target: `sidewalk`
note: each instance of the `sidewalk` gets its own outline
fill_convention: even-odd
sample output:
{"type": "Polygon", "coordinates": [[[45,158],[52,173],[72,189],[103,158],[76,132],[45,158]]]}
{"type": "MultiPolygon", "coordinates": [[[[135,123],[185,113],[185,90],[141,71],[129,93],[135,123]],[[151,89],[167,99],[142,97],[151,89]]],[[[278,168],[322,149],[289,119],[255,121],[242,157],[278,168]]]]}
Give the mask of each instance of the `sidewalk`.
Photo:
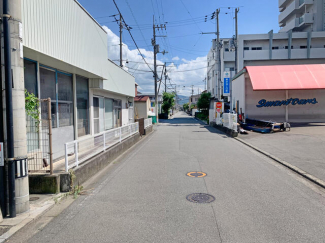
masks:
{"type": "Polygon", "coordinates": [[[30,194],[30,210],[27,212],[18,215],[14,218],[5,218],[0,224],[0,243],[4,242],[8,239],[18,231],[31,222],[39,217],[52,208],[55,204],[55,198],[59,199],[61,194],[53,195],[49,194],[45,195],[35,194],[30,194]]]}
{"type": "Polygon", "coordinates": [[[313,124],[292,124],[291,131],[285,132],[279,132],[268,134],[263,134],[254,132],[250,132],[246,135],[241,133],[238,138],[282,160],[294,166],[323,181],[325,181],[325,157],[324,153],[325,143],[325,123],[315,123],[313,124]]]}

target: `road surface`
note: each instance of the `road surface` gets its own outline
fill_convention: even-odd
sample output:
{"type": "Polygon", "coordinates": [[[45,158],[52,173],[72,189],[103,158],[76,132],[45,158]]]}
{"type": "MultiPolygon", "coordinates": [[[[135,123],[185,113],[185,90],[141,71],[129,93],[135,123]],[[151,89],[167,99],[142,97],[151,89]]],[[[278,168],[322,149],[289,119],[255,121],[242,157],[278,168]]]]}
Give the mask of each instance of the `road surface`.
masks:
{"type": "Polygon", "coordinates": [[[180,112],[172,119],[159,124],[155,132],[142,142],[111,171],[102,176],[92,192],[86,196],[81,196],[42,230],[27,242],[110,242],[114,243],[125,242],[135,243],[150,242],[160,243],[173,242],[212,242],[237,242],[241,243],[264,242],[325,242],[325,199],[323,191],[292,172],[240,143],[180,112]],[[208,203],[192,203],[185,198],[191,193],[206,193],[214,196],[215,201],[208,203]],[[187,172],[204,172],[208,176],[200,178],[187,177],[187,172]]]}

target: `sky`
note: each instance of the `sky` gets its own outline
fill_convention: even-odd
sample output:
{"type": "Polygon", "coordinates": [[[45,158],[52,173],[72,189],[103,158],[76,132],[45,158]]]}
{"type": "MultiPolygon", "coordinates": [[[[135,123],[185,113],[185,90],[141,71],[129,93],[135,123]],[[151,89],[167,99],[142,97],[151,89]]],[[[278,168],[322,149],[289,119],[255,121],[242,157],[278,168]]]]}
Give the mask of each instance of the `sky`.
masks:
{"type": "MultiPolygon", "coordinates": [[[[206,68],[207,64],[206,57],[212,45],[212,39],[217,37],[213,34],[200,34],[206,32],[216,32],[216,19],[211,20],[211,14],[220,8],[220,32],[221,38],[229,38],[235,34],[234,12],[236,7],[241,8],[238,17],[238,34],[250,34],[267,33],[273,29],[276,33],[280,29],[278,23],[278,1],[274,0],[149,0],[115,0],[127,25],[131,27],[130,31],[148,65],[144,61],[137,49],[128,31],[124,28],[122,37],[123,45],[123,67],[132,74],[139,85],[139,91],[143,93],[154,93],[153,64],[153,48],[151,41],[153,34],[153,21],[157,24],[166,24],[166,29],[160,29],[156,31],[156,35],[168,37],[157,37],[157,43],[160,47],[160,52],[166,50],[166,54],[157,53],[157,65],[163,65],[166,61],[168,78],[167,82],[169,91],[176,86],[177,94],[189,96],[193,85],[194,93],[202,92],[205,88],[206,68]],[[204,20],[207,15],[207,21],[204,20]]],[[[108,57],[119,65],[119,27],[112,16],[118,13],[113,0],[79,0],[80,4],[101,24],[108,34],[108,57]]],[[[162,66],[158,66],[158,75],[160,79],[162,66]]],[[[162,83],[160,91],[165,89],[162,83]]]]}

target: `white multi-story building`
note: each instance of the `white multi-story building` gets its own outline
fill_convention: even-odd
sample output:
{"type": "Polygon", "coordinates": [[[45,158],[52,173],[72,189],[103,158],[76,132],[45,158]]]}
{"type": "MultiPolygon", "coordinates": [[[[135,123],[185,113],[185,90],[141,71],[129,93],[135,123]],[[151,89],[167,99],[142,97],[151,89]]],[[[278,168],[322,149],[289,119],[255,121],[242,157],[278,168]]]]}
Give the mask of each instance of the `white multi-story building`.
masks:
{"type": "MultiPolygon", "coordinates": [[[[316,64],[325,63],[325,31],[307,31],[304,29],[294,29],[294,31],[276,33],[271,32],[263,34],[238,35],[238,56],[237,71],[241,71],[245,66],[278,65],[307,64],[316,64]]],[[[229,71],[232,78],[235,73],[235,53],[234,42],[232,38],[223,38],[221,41],[221,85],[220,90],[223,91],[224,72],[229,71]]],[[[217,94],[218,84],[217,86],[218,74],[217,51],[215,40],[214,40],[207,57],[207,64],[208,68],[207,75],[207,88],[213,97],[217,98],[217,94]]],[[[308,0],[305,0],[304,6],[308,9],[313,9],[316,11],[315,5],[320,1],[315,0],[315,3],[310,5],[308,0]]],[[[293,2],[299,2],[299,0],[295,1],[289,0],[286,1],[280,0],[279,6],[286,6],[293,2]]],[[[321,13],[314,14],[315,18],[321,13]]],[[[315,23],[314,29],[319,25],[315,23]]],[[[286,10],[280,8],[283,12],[286,10]]],[[[322,0],[319,2],[325,2],[322,0]]]]}
{"type": "Polygon", "coordinates": [[[279,24],[281,28],[280,32],[287,32],[291,30],[294,31],[325,31],[325,1],[323,0],[279,0],[279,9],[280,13],[278,18],[279,20],[279,24]]]}

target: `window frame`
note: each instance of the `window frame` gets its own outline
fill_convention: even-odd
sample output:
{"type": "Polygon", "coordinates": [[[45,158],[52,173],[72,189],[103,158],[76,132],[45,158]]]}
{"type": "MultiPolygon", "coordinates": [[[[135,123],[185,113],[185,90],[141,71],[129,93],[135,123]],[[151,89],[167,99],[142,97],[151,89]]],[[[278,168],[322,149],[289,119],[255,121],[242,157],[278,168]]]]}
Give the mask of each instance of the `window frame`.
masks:
{"type": "Polygon", "coordinates": [[[72,104],[72,110],[73,114],[72,119],[72,125],[68,125],[70,126],[74,126],[75,125],[74,118],[74,95],[75,97],[74,91],[73,78],[73,74],[64,72],[59,70],[55,68],[50,67],[42,64],[39,64],[39,69],[43,68],[54,72],[55,74],[55,95],[56,99],[55,101],[51,100],[51,104],[55,102],[56,106],[56,127],[53,127],[53,129],[58,128],[60,128],[59,113],[59,103],[72,104]],[[64,101],[58,100],[58,74],[66,75],[67,76],[71,77],[72,87],[72,93],[73,97],[72,101],[64,101]]]}

